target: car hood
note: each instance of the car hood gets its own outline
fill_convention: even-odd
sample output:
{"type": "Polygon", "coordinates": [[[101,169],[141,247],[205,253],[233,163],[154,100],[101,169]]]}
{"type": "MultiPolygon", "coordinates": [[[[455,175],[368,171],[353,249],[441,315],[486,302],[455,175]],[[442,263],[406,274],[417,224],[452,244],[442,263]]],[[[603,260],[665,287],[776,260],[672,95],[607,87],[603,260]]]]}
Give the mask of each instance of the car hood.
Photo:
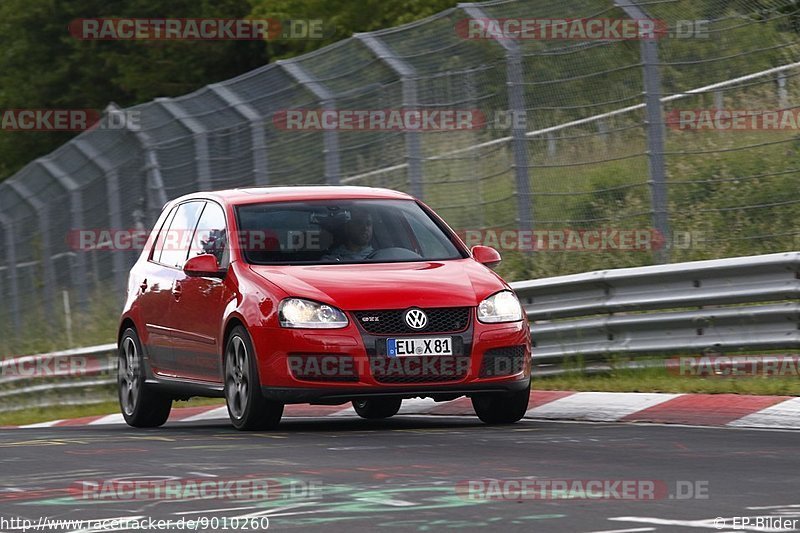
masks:
{"type": "Polygon", "coordinates": [[[483,298],[507,287],[495,273],[472,259],[448,261],[430,262],[297,266],[268,266],[250,265],[253,271],[291,296],[306,298],[331,304],[348,311],[363,309],[400,309],[413,306],[424,307],[452,307],[477,306],[483,298]]]}

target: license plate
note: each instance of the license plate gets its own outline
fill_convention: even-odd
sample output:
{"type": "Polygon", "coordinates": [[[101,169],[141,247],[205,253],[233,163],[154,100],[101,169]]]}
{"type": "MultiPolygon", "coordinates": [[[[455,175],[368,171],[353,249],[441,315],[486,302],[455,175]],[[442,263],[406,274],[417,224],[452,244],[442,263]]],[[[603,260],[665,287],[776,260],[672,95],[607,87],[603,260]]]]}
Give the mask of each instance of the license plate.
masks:
{"type": "Polygon", "coordinates": [[[416,338],[393,338],[387,339],[387,355],[390,357],[413,356],[448,355],[453,355],[453,343],[451,337],[438,337],[416,338]]]}

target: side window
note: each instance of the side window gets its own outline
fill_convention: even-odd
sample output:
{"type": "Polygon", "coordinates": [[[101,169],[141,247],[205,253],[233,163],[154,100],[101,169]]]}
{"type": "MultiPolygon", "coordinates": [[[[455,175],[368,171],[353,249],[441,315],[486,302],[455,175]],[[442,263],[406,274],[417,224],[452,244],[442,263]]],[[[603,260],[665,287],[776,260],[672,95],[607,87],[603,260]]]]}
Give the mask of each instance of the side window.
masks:
{"type": "Polygon", "coordinates": [[[177,207],[174,207],[165,219],[161,227],[157,238],[151,253],[150,260],[156,262],[160,262],[165,240],[168,233],[169,228],[177,210],[177,207]]]}
{"type": "Polygon", "coordinates": [[[217,204],[213,202],[207,202],[204,210],[201,216],[195,233],[192,239],[189,257],[204,254],[211,254],[215,255],[219,264],[222,268],[226,267],[228,262],[228,253],[226,223],[223,209],[217,204]]]}
{"type": "Polygon", "coordinates": [[[159,263],[171,267],[182,268],[187,259],[192,237],[198,221],[204,202],[200,201],[195,201],[182,204],[179,206],[164,240],[163,250],[160,257],[159,263]]]}

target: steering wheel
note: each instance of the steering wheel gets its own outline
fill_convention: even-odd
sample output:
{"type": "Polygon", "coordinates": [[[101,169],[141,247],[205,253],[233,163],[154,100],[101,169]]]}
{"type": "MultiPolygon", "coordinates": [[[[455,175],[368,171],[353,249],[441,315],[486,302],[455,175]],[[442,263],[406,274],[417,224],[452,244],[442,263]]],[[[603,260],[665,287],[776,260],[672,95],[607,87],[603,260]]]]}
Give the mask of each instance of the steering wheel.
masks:
{"type": "Polygon", "coordinates": [[[392,247],[375,250],[364,258],[366,259],[389,260],[403,260],[422,259],[422,256],[413,251],[406,248],[398,247],[392,247]]]}

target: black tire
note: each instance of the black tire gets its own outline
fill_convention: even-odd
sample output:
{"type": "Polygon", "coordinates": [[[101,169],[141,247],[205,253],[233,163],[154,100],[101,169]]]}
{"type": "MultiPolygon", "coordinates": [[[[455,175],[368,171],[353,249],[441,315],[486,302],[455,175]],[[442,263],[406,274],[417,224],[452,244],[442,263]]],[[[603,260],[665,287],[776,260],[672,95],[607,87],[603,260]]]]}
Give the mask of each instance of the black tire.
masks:
{"type": "Polygon", "coordinates": [[[118,397],[121,411],[126,422],[130,426],[140,428],[159,427],[167,421],[172,405],[172,398],[145,383],[145,376],[142,345],[135,330],[129,327],[123,333],[118,348],[118,397]]]}
{"type": "Polygon", "coordinates": [[[224,358],[224,390],[229,416],[234,427],[239,430],[254,430],[273,429],[278,426],[283,412],[284,404],[263,398],[257,368],[254,348],[249,335],[242,326],[237,326],[232,330],[226,343],[224,358]]]}
{"type": "Polygon", "coordinates": [[[472,401],[473,407],[480,420],[485,423],[493,425],[500,424],[510,424],[518,421],[523,418],[528,406],[530,394],[530,381],[528,385],[524,390],[505,393],[489,393],[477,395],[472,397],[472,401]]]}
{"type": "Polygon", "coordinates": [[[361,418],[368,419],[383,419],[391,417],[397,414],[402,404],[402,398],[379,398],[373,399],[354,400],[352,403],[356,412],[361,418]]]}

